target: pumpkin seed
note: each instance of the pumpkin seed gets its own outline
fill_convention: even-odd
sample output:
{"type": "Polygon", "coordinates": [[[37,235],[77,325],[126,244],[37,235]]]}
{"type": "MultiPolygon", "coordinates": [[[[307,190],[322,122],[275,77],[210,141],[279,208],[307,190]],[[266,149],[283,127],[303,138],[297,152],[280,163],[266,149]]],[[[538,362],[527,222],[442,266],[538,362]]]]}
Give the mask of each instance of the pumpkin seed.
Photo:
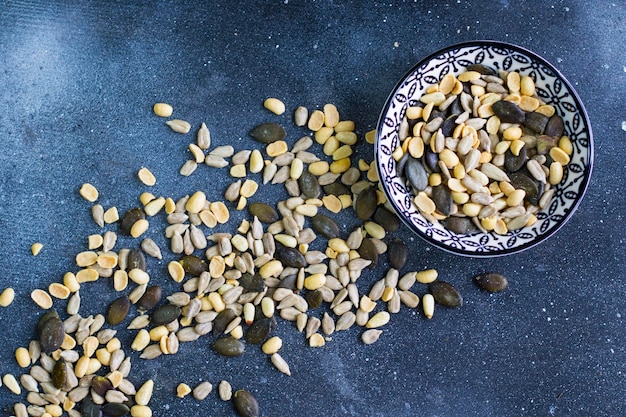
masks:
{"type": "Polygon", "coordinates": [[[147,287],[145,293],[139,299],[136,304],[138,308],[145,310],[150,310],[156,306],[160,301],[162,293],[162,290],[160,286],[153,286],[147,287]]]}
{"type": "Polygon", "coordinates": [[[487,291],[492,292],[500,292],[505,290],[508,286],[508,282],[507,278],[500,274],[496,273],[485,273],[475,276],[473,279],[477,286],[487,291]]]}
{"type": "Polygon", "coordinates": [[[278,214],[274,208],[264,203],[256,202],[248,205],[248,210],[251,216],[256,216],[258,219],[260,221],[268,224],[273,223],[279,220],[278,214]]]}
{"type": "Polygon", "coordinates": [[[227,336],[216,339],[213,343],[212,347],[214,351],[221,355],[230,357],[239,356],[244,353],[245,348],[245,344],[239,340],[231,336],[227,336]]]}
{"type": "Polygon", "coordinates": [[[389,245],[389,260],[391,265],[393,269],[399,270],[403,268],[406,263],[408,256],[408,249],[406,245],[402,240],[398,239],[394,239],[389,245]]]}
{"type": "Polygon", "coordinates": [[[107,316],[107,322],[111,325],[116,325],[120,323],[125,319],[128,314],[130,306],[130,301],[128,296],[122,296],[117,299],[111,303],[108,309],[107,316]]]}
{"type": "Polygon", "coordinates": [[[181,314],[181,307],[170,304],[166,304],[156,309],[151,315],[150,318],[151,323],[155,325],[166,325],[172,322],[177,319],[181,314]]]}
{"type": "Polygon", "coordinates": [[[39,339],[41,350],[45,353],[50,353],[58,349],[63,343],[65,336],[65,331],[64,322],[61,321],[56,311],[51,310],[40,319],[37,326],[39,335],[39,339]]]}
{"type": "Polygon", "coordinates": [[[456,288],[447,282],[438,280],[433,282],[429,284],[429,290],[432,295],[437,303],[450,308],[461,307],[463,304],[463,299],[461,295],[456,288]]]}
{"type": "Polygon", "coordinates": [[[375,187],[368,187],[359,193],[355,202],[355,210],[358,218],[363,221],[367,220],[375,213],[378,203],[378,199],[375,187]]]}
{"type": "Polygon", "coordinates": [[[286,137],[286,133],[283,127],[276,123],[265,123],[255,127],[251,132],[250,130],[250,135],[258,142],[267,144],[282,140],[286,137]]]}
{"type": "Polygon", "coordinates": [[[234,406],[238,414],[242,417],[260,417],[260,408],[258,402],[250,392],[245,390],[237,390],[232,397],[234,406]]]}

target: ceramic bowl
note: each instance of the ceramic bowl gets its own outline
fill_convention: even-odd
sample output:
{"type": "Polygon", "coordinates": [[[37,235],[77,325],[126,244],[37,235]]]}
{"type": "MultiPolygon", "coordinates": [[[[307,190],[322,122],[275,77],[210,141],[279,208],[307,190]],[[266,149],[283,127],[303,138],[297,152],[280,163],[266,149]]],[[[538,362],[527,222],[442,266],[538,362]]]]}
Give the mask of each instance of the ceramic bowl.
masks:
{"type": "Polygon", "coordinates": [[[472,41],[447,47],[428,56],[415,65],[394,88],[383,108],[377,126],[375,146],[375,157],[379,178],[389,203],[407,226],[419,236],[435,246],[456,254],[474,257],[490,257],[511,254],[533,247],[556,233],[571,217],[583,198],[591,176],[593,160],[593,139],[589,119],[582,102],[569,81],[550,63],[535,53],[515,45],[493,41],[472,41]],[[459,234],[446,229],[440,221],[425,218],[416,207],[414,200],[415,195],[403,176],[398,174],[398,164],[392,153],[400,144],[399,130],[408,107],[416,105],[428,87],[438,83],[448,73],[458,75],[472,64],[481,64],[497,71],[516,71],[533,79],[536,87],[536,98],[554,107],[556,114],[563,118],[565,134],[571,139],[573,147],[570,163],[565,166],[562,180],[555,188],[554,195],[549,204],[536,214],[537,220],[534,224],[503,234],[483,230],[466,234],[459,234]]]}

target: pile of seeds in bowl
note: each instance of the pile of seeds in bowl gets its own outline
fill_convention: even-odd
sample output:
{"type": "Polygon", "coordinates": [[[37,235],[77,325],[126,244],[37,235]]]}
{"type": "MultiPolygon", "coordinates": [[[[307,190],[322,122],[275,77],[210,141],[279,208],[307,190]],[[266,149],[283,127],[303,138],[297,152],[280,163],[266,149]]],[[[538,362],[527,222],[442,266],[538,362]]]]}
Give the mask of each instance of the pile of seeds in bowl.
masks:
{"type": "Polygon", "coordinates": [[[529,76],[514,72],[497,71],[479,64],[473,64],[458,75],[446,74],[438,84],[430,86],[420,98],[409,105],[399,129],[400,144],[392,154],[398,165],[398,173],[405,178],[414,196],[413,201],[421,213],[432,223],[440,221],[453,232],[464,234],[481,231],[502,234],[534,224],[537,220],[536,213],[548,206],[554,194],[554,187],[561,182],[573,151],[572,142],[564,133],[564,122],[552,105],[547,104],[537,95],[534,80],[529,76]]]}
{"type": "MultiPolygon", "coordinates": [[[[362,160],[352,164],[353,147],[359,141],[352,121],[340,120],[336,107],[329,103],[321,110],[296,109],[293,120],[297,126],[306,126],[313,132],[288,145],[284,129],[277,123],[267,123],[254,128],[250,134],[265,148],[235,151],[231,145],[212,146],[210,131],[203,122],[189,148],[192,158],[181,167],[180,174],[188,177],[202,164],[211,169],[228,168],[233,181],[219,197],[198,189],[176,199],[144,192],[139,197],[139,204],[120,215],[116,206],[102,207],[97,187],[85,182],[78,193],[91,204],[91,212],[99,232],[87,236],[85,250],[75,255],[76,270],[67,272],[61,281],[31,292],[32,300],[47,312],[37,321],[37,338],[14,352],[18,365],[28,371],[18,378],[6,373],[2,382],[18,396],[24,387],[28,405],[18,402],[13,409],[15,416],[117,416],[151,417],[149,403],[155,383],[149,379],[136,389],[131,376],[129,348],[145,361],[177,353],[184,345],[210,335],[213,351],[224,356],[241,356],[249,345],[258,345],[278,371],[291,376],[290,366],[280,353],[283,341],[273,333],[280,319],[292,322],[311,347],[325,346],[334,332],[349,330],[355,324],[364,328],[360,338],[366,345],[376,342],[393,314],[399,312],[402,305],[415,309],[421,303],[425,317],[432,318],[435,303],[458,308],[464,300],[453,286],[439,279],[436,269],[400,273],[407,261],[408,251],[403,241],[386,236],[400,227],[398,219],[386,207],[373,163],[362,160]],[[115,294],[106,312],[82,316],[81,288],[101,278],[109,278],[115,294]],[[282,183],[289,197],[272,205],[253,201],[258,188],[282,183]],[[359,280],[363,273],[375,267],[386,252],[390,268],[367,292],[359,280]],[[170,278],[180,286],[177,292],[165,295],[159,273],[149,268],[150,258],[166,261],[170,278]],[[163,231],[170,245],[162,249],[147,235],[154,217],[164,215],[167,225],[163,231]],[[361,224],[346,234],[331,216],[343,210],[354,210],[361,224]],[[135,333],[131,345],[125,348],[116,334],[121,325],[135,333]],[[232,225],[232,209],[247,213],[242,221],[232,225]],[[422,295],[412,292],[416,282],[429,285],[422,295]],[[231,226],[231,232],[211,232],[219,225],[231,226]],[[61,300],[67,300],[64,312],[52,307],[61,300]],[[321,146],[322,153],[313,153],[314,146],[321,146]],[[120,241],[132,243],[121,248],[120,241]]],[[[249,390],[234,391],[225,379],[218,384],[219,399],[231,402],[241,416],[259,416],[259,405],[249,390]]],[[[193,387],[182,381],[176,389],[176,396],[205,400],[214,388],[208,380],[193,387]]],[[[506,278],[487,273],[476,278],[477,285],[491,292],[506,289],[506,278]]],[[[157,178],[147,167],[140,168],[136,176],[147,187],[156,186],[157,178]]],[[[187,134],[192,126],[184,120],[171,119],[166,122],[175,133],[187,134]]],[[[284,103],[269,98],[264,105],[276,114],[284,113],[284,103]]],[[[162,118],[172,116],[172,107],[158,102],[153,111],[162,118]]],[[[14,292],[7,288],[0,297],[0,306],[7,307],[13,302],[14,292]]],[[[373,143],[373,131],[364,136],[369,145],[373,143]]]]}

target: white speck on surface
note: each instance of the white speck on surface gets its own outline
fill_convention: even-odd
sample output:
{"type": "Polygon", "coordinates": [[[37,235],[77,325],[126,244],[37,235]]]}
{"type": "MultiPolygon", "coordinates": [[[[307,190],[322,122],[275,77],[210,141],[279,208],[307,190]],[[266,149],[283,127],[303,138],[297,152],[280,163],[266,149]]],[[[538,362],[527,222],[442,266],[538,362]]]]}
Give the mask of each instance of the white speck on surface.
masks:
{"type": "Polygon", "coordinates": [[[622,126],[621,124],[622,130],[626,131],[626,121],[622,121],[622,126]]]}
{"type": "Polygon", "coordinates": [[[558,63],[562,63],[563,61],[563,59],[559,57],[557,57],[557,61],[558,63]]]}
{"type": "Polygon", "coordinates": [[[601,66],[605,69],[609,69],[609,64],[606,64],[606,63],[601,66]]]}

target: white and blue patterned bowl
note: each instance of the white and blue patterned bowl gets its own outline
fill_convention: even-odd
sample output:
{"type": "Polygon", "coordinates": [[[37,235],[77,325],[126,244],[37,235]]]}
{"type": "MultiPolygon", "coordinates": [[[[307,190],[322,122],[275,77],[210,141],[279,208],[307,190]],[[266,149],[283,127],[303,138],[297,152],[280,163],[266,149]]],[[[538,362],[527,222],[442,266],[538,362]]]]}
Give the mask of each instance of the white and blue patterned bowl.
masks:
{"type": "Polygon", "coordinates": [[[572,86],[556,68],[540,56],[519,46],[495,41],[473,41],[449,46],[425,58],[412,68],[393,90],[384,107],[378,123],[375,146],[375,157],[379,177],[388,200],[398,215],[411,230],[435,246],[456,254],[475,257],[492,257],[516,253],[534,246],[556,233],[570,218],[581,201],[589,183],[593,164],[593,139],[589,119],[582,102],[572,86]],[[538,96],[545,102],[554,106],[558,115],[564,119],[565,132],[571,139],[574,151],[569,165],[565,167],[563,180],[556,188],[554,196],[548,207],[537,214],[538,221],[533,225],[501,235],[493,233],[458,234],[444,228],[442,224],[431,224],[415,207],[412,196],[403,179],[397,175],[396,163],[391,153],[399,144],[398,129],[408,107],[415,104],[428,86],[438,83],[445,74],[452,73],[458,76],[469,64],[482,64],[500,70],[510,71],[515,70],[534,79],[538,96]]]}

